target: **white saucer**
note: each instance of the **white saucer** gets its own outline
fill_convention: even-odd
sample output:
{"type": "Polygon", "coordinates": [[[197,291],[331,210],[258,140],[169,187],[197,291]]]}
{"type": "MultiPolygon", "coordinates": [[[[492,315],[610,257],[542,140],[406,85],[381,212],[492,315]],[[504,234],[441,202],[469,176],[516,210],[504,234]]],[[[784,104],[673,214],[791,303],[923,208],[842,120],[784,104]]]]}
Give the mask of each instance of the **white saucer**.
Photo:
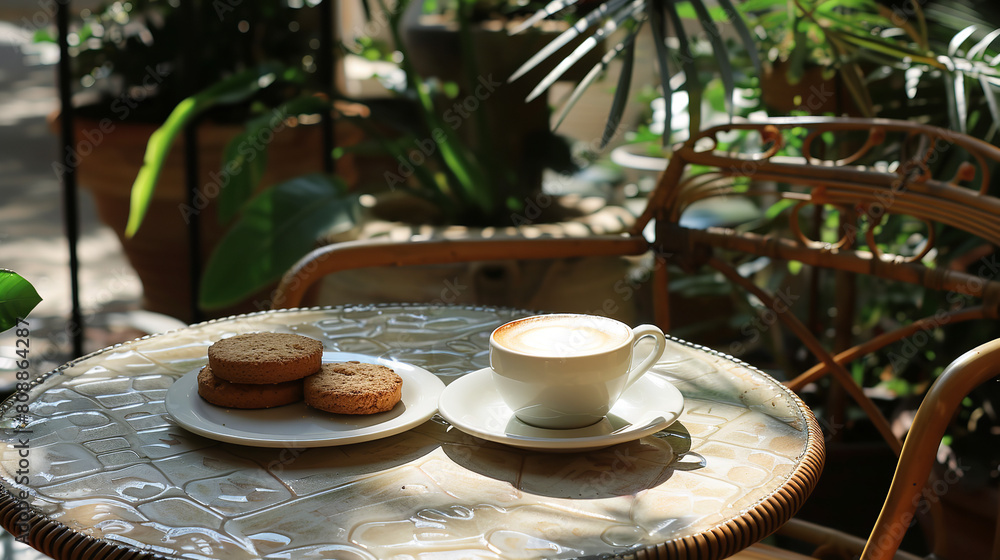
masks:
{"type": "Polygon", "coordinates": [[[521,448],[557,451],[579,451],[597,449],[637,439],[664,429],[675,421],[683,410],[683,396],[670,382],[655,374],[646,374],[622,395],[606,417],[594,425],[573,429],[544,429],[525,424],[514,416],[512,411],[502,400],[495,388],[490,368],[485,368],[460,377],[447,386],[440,398],[439,414],[456,428],[471,435],[487,440],[521,448]]]}
{"type": "Polygon", "coordinates": [[[167,393],[165,404],[168,413],[181,426],[192,432],[220,441],[260,447],[314,447],[350,444],[386,437],[405,431],[426,421],[436,413],[439,398],[444,388],[443,382],[433,374],[422,368],[401,362],[359,354],[340,352],[324,352],[323,362],[357,361],[384,365],[394,370],[403,380],[401,401],[391,411],[369,415],[345,415],[329,413],[311,408],[302,402],[269,409],[250,410],[230,409],[210,404],[198,395],[197,376],[201,367],[186,374],[172,384],[167,393]]]}

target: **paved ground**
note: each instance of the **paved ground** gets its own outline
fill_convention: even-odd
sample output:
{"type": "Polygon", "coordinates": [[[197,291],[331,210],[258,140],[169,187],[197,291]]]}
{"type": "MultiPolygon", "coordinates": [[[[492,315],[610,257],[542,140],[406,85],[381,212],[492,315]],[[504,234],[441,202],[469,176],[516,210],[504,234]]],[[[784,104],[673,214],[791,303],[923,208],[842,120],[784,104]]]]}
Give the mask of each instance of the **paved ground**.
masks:
{"type": "MultiPolygon", "coordinates": [[[[14,270],[31,281],[44,299],[31,315],[33,369],[40,372],[71,357],[63,332],[70,313],[69,249],[65,237],[61,185],[51,165],[58,152],[58,139],[48,127],[47,117],[58,108],[54,65],[43,63],[14,25],[0,23],[0,185],[0,266],[14,270]]],[[[135,274],[123,257],[115,235],[97,221],[91,200],[85,191],[80,191],[80,241],[79,245],[81,302],[90,329],[86,332],[86,350],[99,348],[116,341],[106,327],[115,323],[122,312],[136,309],[141,288],[135,274]]],[[[11,368],[13,333],[0,334],[0,387],[11,368]]]]}
{"type": "MultiPolygon", "coordinates": [[[[31,370],[36,374],[47,371],[71,358],[65,330],[70,311],[70,276],[63,221],[61,186],[51,166],[57,154],[57,137],[48,129],[46,117],[58,107],[54,66],[41,60],[25,42],[25,34],[9,23],[0,22],[0,267],[14,270],[30,280],[44,299],[30,316],[31,370]]],[[[81,266],[81,300],[87,323],[85,350],[93,350],[143,334],[127,326],[126,313],[137,309],[141,289],[137,277],[124,258],[114,234],[98,222],[90,198],[81,192],[81,237],[79,255],[81,266]]],[[[0,333],[0,394],[14,382],[14,332],[0,333]]],[[[45,557],[0,532],[0,560],[37,560],[45,557]]]]}

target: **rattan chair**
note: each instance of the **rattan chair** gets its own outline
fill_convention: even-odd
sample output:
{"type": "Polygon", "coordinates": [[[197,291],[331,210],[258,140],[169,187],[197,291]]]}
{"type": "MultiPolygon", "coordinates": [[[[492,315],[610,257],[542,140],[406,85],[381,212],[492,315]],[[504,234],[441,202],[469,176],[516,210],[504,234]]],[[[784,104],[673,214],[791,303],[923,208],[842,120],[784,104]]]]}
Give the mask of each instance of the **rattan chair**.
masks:
{"type": "MultiPolygon", "coordinates": [[[[923,336],[932,329],[977,319],[995,321],[1000,311],[1000,282],[988,275],[965,271],[976,260],[960,256],[947,263],[941,256],[953,257],[956,249],[936,242],[941,231],[957,232],[976,249],[966,255],[991,254],[1000,244],[1000,200],[989,194],[992,170],[1000,160],[1000,149],[962,134],[908,122],[858,119],[792,118],[771,120],[766,123],[725,125],[706,130],[676,150],[644,213],[637,222],[637,228],[655,219],[653,250],[689,273],[708,267],[754,296],[773,320],[788,329],[818,362],[786,383],[797,391],[829,374],[861,408],[897,456],[903,444],[879,408],[853,378],[847,365],[906,337],[923,336]],[[832,344],[823,344],[816,328],[788,310],[788,302],[741,273],[739,265],[747,255],[777,263],[793,260],[834,275],[837,314],[832,344]],[[852,339],[853,311],[857,294],[855,275],[869,275],[890,284],[907,284],[958,296],[947,301],[977,300],[979,304],[943,309],[858,343],[852,339]],[[763,234],[751,228],[686,228],[680,218],[694,204],[719,196],[763,197],[788,207],[786,220],[763,234]],[[876,228],[886,220],[900,217],[925,224],[923,243],[909,255],[890,254],[877,239],[876,228]],[[836,237],[819,238],[815,221],[824,217],[823,208],[837,208],[841,220],[836,237]],[[798,158],[778,154],[794,142],[801,154],[798,158]],[[740,150],[722,149],[726,142],[743,141],[740,150]]],[[[933,502],[933,549],[942,554],[948,548],[939,503],[933,502]]],[[[655,314],[662,327],[670,328],[669,297],[659,297],[655,314]]],[[[655,294],[669,293],[671,268],[660,267],[655,294]]],[[[834,536],[825,548],[857,549],[857,542],[834,536]]],[[[815,537],[821,532],[802,524],[792,530],[815,537]]],[[[938,440],[924,442],[924,452],[937,450],[938,440]]]]}
{"type": "MultiPolygon", "coordinates": [[[[772,120],[765,124],[740,124],[710,128],[676,150],[636,228],[656,219],[655,251],[690,271],[709,265],[756,297],[812,352],[819,363],[786,384],[795,391],[829,373],[838,380],[863,409],[897,455],[902,445],[881,413],[864,394],[843,365],[898,340],[934,326],[978,319],[996,319],[1000,308],[1000,280],[927,264],[941,226],[963,231],[986,246],[1000,247],[1000,200],[988,194],[992,167],[1000,161],[1000,149],[981,141],[945,130],[901,121],[853,119],[792,118],[772,120]],[[736,267],[719,255],[725,252],[766,257],[775,261],[798,261],[812,267],[842,272],[837,289],[839,318],[836,355],[823,347],[817,336],[780,301],[740,274],[736,267]],[[850,336],[851,310],[855,296],[849,275],[862,274],[978,299],[983,303],[922,319],[858,345],[844,344],[850,336]],[[766,235],[730,228],[689,229],[680,224],[681,215],[694,203],[718,196],[759,196],[792,202],[786,235],[766,235]],[[905,256],[884,253],[874,235],[884,216],[906,216],[926,224],[926,240],[915,254],[905,256]],[[842,217],[840,237],[833,242],[810,238],[801,222],[805,208],[838,207],[842,217]],[[758,152],[719,152],[721,136],[736,132],[759,138],[758,152]],[[934,178],[932,165],[947,157],[957,162],[954,177],[934,178]],[[800,159],[777,156],[795,134],[804,154],[800,159]],[[860,215],[872,218],[860,227],[842,218],[860,215]],[[849,154],[822,154],[845,145],[853,148],[849,154]],[[686,175],[690,167],[704,167],[708,172],[686,175]]],[[[669,298],[660,297],[656,311],[657,323],[670,327],[669,298]]],[[[660,267],[657,293],[669,292],[669,267],[660,267]]]]}
{"type": "MultiPolygon", "coordinates": [[[[854,380],[846,365],[892,343],[935,327],[977,319],[996,320],[1000,306],[1000,281],[928,262],[933,254],[945,252],[934,237],[942,228],[962,232],[987,247],[1000,247],[1000,200],[988,194],[992,168],[1000,159],[999,149],[967,136],[909,122],[862,119],[792,118],[723,126],[706,130],[675,150],[647,206],[627,235],[578,239],[480,239],[467,241],[383,242],[352,242],[320,247],[287,272],[274,295],[273,308],[299,306],[309,288],[325,275],[353,268],[507,259],[536,259],[599,255],[638,255],[650,251],[659,260],[674,266],[656,266],[652,285],[656,322],[669,331],[671,323],[671,269],[694,272],[708,266],[753,296],[815,356],[816,364],[787,382],[796,391],[827,375],[836,380],[867,415],[888,445],[901,458],[893,488],[863,558],[891,558],[902,537],[900,521],[913,513],[904,507],[926,480],[940,439],[924,439],[944,429],[948,414],[962,399],[957,395],[988,374],[988,365],[1000,362],[998,343],[991,343],[957,360],[926,397],[930,410],[918,413],[905,449],[878,407],[854,380]],[[857,296],[852,276],[861,274],[977,299],[978,305],[944,310],[856,344],[851,340],[851,309],[857,296]],[[740,273],[740,257],[748,255],[778,261],[797,261],[817,270],[831,270],[837,279],[838,315],[832,349],[783,300],[740,273]],[[764,233],[747,228],[687,228],[680,219],[693,204],[719,196],[761,197],[788,205],[786,227],[764,233]],[[884,216],[908,216],[927,225],[925,239],[917,251],[906,256],[891,254],[878,243],[876,230],[884,216]],[[803,219],[820,215],[823,208],[837,207],[842,218],[840,239],[826,240],[811,237],[803,219]],[[948,177],[935,177],[933,173],[947,162],[959,162],[948,177]],[[799,146],[801,157],[778,155],[792,144],[799,146]],[[733,137],[745,144],[740,150],[722,149],[733,137]],[[641,234],[653,220],[656,231],[652,242],[641,234]],[[870,218],[858,227],[857,216],[870,218]]],[[[864,540],[796,521],[784,531],[817,543],[817,555],[842,550],[847,558],[861,550],[864,540]]],[[[757,545],[742,553],[741,558],[794,557],[788,553],[757,545]]],[[[946,550],[943,531],[933,531],[935,551],[946,550]]]]}

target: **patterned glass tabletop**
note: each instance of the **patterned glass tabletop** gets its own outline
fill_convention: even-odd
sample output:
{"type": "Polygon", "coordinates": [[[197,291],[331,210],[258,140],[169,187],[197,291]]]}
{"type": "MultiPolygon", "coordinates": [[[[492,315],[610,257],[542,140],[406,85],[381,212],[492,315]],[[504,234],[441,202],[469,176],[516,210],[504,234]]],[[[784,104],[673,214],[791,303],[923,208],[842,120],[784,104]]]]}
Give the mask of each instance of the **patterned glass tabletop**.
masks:
{"type": "Polygon", "coordinates": [[[682,392],[685,406],[678,420],[658,433],[602,449],[555,453],[540,449],[521,449],[468,436],[437,416],[402,433],[361,443],[325,447],[287,446],[268,448],[216,441],[184,430],[170,417],[163,402],[172,383],[207,362],[207,347],[224,336],[251,331],[292,332],[322,340],[327,351],[352,352],[404,362],[432,372],[447,385],[462,375],[488,366],[488,339],[493,328],[526,312],[504,309],[443,306],[379,305],[268,312],[213,321],[105,349],[56,369],[4,403],[0,412],[3,451],[0,457],[0,519],[7,529],[53,557],[82,558],[117,550],[118,557],[215,558],[572,558],[640,553],[653,558],[721,558],[760,539],[793,515],[819,478],[824,453],[821,434],[810,412],[794,394],[758,370],[721,354],[673,338],[653,372],[682,392]]]}

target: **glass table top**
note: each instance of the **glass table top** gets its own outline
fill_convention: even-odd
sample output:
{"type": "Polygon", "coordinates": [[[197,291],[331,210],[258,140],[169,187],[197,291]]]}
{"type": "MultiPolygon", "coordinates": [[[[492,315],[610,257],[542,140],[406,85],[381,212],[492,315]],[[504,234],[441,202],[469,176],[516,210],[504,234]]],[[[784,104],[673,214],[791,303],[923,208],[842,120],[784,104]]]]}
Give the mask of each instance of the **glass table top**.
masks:
{"type": "MultiPolygon", "coordinates": [[[[163,403],[168,390],[177,379],[207,362],[207,347],[224,336],[251,331],[292,332],[321,340],[329,352],[352,352],[401,361],[428,370],[448,384],[465,374],[488,366],[488,336],[495,327],[527,312],[504,309],[408,305],[363,306],[274,311],[213,321],[109,348],[68,364],[38,380],[22,401],[7,400],[0,414],[3,443],[0,478],[8,507],[28,507],[39,514],[30,522],[50,524],[58,530],[170,558],[562,558],[615,554],[658,545],[665,558],[671,550],[703,546],[706,536],[760,523],[761,511],[798,500],[811,490],[822,464],[822,438],[808,409],[789,391],[759,371],[726,356],[673,339],[653,372],[682,392],[685,406],[678,420],[660,432],[603,449],[565,453],[521,449],[468,436],[437,416],[406,432],[371,441],[340,446],[263,448],[220,442],[190,433],[173,422],[163,403]]],[[[744,546],[767,531],[758,526],[735,546],[744,546]]],[[[795,513],[781,510],[777,524],[795,513]]]]}

